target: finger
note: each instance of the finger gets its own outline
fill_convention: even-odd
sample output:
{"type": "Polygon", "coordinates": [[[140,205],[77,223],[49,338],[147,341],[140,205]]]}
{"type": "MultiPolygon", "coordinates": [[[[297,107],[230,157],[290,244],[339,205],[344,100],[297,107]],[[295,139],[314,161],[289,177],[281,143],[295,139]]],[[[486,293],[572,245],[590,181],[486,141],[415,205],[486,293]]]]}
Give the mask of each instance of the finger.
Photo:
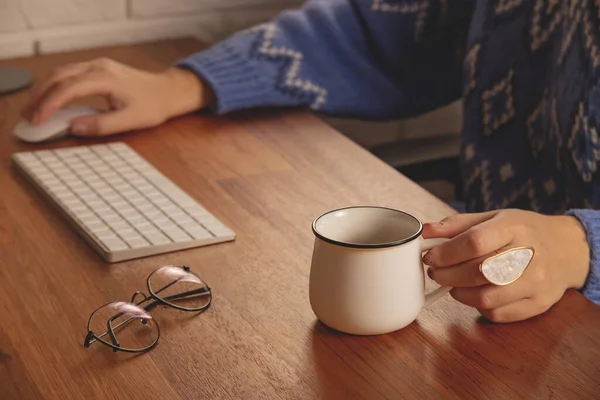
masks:
{"type": "Polygon", "coordinates": [[[526,298],[510,304],[489,310],[479,310],[482,315],[491,321],[499,323],[506,323],[524,320],[543,313],[547,311],[552,305],[547,305],[530,298],[526,298]]]}
{"type": "Polygon", "coordinates": [[[54,113],[58,109],[75,99],[98,94],[106,94],[108,87],[105,81],[96,77],[92,74],[81,74],[73,77],[67,78],[55,86],[40,102],[37,113],[36,119],[37,123],[42,123],[54,113]]]}
{"type": "Polygon", "coordinates": [[[131,130],[136,128],[134,120],[131,116],[130,110],[125,109],[118,111],[113,111],[101,114],[86,116],[78,118],[72,121],[71,126],[71,131],[74,135],[81,136],[104,136],[131,130]]]}
{"type": "Polygon", "coordinates": [[[459,264],[446,267],[438,268],[431,267],[427,270],[428,276],[442,286],[459,287],[469,287],[485,285],[489,283],[482,273],[481,274],[480,266],[486,259],[504,251],[510,250],[511,246],[505,246],[505,247],[481,257],[466,261],[459,264]]]}
{"type": "Polygon", "coordinates": [[[489,211],[491,212],[477,213],[456,214],[446,218],[437,223],[425,223],[423,229],[423,237],[426,238],[434,237],[439,238],[451,238],[465,231],[474,226],[484,222],[494,217],[499,211],[489,211]]]}
{"type": "Polygon", "coordinates": [[[497,286],[489,284],[483,286],[469,287],[457,287],[452,289],[450,293],[454,299],[466,305],[482,310],[489,310],[507,305],[529,297],[533,295],[534,288],[528,280],[518,279],[517,281],[505,286],[497,286]]]}
{"type": "Polygon", "coordinates": [[[483,222],[473,227],[451,239],[429,250],[423,258],[424,263],[430,266],[437,267],[447,267],[462,263],[473,259],[487,255],[509,244],[513,239],[513,231],[511,225],[511,221],[505,220],[491,219],[483,222]]]}
{"type": "Polygon", "coordinates": [[[75,63],[66,65],[56,70],[39,88],[35,90],[28,104],[23,111],[23,117],[29,120],[33,118],[39,102],[44,96],[48,90],[61,81],[65,79],[85,72],[91,69],[92,67],[91,63],[75,63]]]}
{"type": "Polygon", "coordinates": [[[469,287],[485,285],[489,282],[484,278],[479,269],[480,262],[486,258],[479,258],[477,259],[468,261],[454,266],[442,268],[435,268],[431,267],[427,270],[428,276],[442,286],[459,287],[469,287]]]}

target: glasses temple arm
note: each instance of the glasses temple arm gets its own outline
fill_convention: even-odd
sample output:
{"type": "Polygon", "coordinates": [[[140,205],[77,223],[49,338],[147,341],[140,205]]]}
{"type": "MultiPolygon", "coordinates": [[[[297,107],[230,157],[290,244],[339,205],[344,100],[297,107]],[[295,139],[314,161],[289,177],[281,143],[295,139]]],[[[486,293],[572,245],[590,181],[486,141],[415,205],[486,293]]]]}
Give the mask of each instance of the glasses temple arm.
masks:
{"type": "Polygon", "coordinates": [[[163,300],[175,300],[177,299],[199,295],[203,296],[208,295],[211,293],[211,289],[208,287],[204,287],[202,288],[196,289],[188,291],[165,297],[163,300]]]}

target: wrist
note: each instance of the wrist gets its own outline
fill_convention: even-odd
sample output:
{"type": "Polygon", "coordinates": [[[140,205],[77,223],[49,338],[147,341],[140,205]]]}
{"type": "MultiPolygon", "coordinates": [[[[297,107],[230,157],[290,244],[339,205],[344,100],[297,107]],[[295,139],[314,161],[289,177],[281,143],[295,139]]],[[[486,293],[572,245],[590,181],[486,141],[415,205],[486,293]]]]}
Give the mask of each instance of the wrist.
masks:
{"type": "Polygon", "coordinates": [[[167,118],[171,118],[199,110],[206,107],[214,101],[214,94],[208,85],[198,76],[189,70],[181,68],[173,67],[161,73],[166,95],[165,99],[167,118]]]}
{"type": "Polygon", "coordinates": [[[568,288],[581,289],[585,284],[590,268],[590,250],[585,229],[579,220],[572,216],[565,215],[563,216],[557,216],[553,217],[557,223],[555,228],[560,238],[560,243],[564,249],[563,251],[565,256],[564,261],[566,280],[568,284],[568,288]]]}

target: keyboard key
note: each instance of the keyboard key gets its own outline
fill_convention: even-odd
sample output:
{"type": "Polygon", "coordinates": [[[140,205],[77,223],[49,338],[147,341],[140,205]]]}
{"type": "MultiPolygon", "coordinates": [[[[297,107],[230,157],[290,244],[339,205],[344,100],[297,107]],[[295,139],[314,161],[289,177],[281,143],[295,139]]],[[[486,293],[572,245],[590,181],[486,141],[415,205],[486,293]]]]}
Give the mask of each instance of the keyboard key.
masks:
{"type": "Polygon", "coordinates": [[[128,228],[130,225],[126,222],[124,220],[120,220],[122,221],[108,222],[108,224],[112,229],[117,230],[128,228]]]}
{"type": "Polygon", "coordinates": [[[80,198],[86,202],[88,202],[88,203],[95,200],[98,200],[99,198],[97,195],[91,192],[83,195],[80,195],[80,198]]]}
{"type": "Polygon", "coordinates": [[[155,233],[146,235],[147,240],[148,240],[154,245],[160,245],[164,244],[171,243],[171,241],[168,237],[163,234],[159,232],[155,233]]]}
{"type": "Polygon", "coordinates": [[[120,214],[125,218],[130,218],[140,214],[132,207],[128,204],[122,205],[119,209],[120,214]]]}
{"type": "Polygon", "coordinates": [[[123,177],[129,181],[131,181],[136,178],[139,178],[140,175],[139,174],[135,172],[130,170],[131,171],[124,172],[121,174],[123,177]]]}
{"type": "Polygon", "coordinates": [[[148,201],[144,199],[144,202],[136,208],[140,211],[144,213],[153,211],[157,210],[156,208],[147,202],[148,201]]]}
{"type": "Polygon", "coordinates": [[[71,200],[76,200],[77,198],[75,195],[69,192],[61,192],[61,194],[56,196],[62,201],[65,202],[67,202],[71,200]]]}
{"type": "Polygon", "coordinates": [[[109,148],[113,151],[118,152],[128,151],[129,149],[129,148],[126,144],[122,143],[113,143],[106,146],[109,148]]]}
{"type": "Polygon", "coordinates": [[[122,201],[122,197],[117,194],[110,194],[100,193],[100,196],[106,201],[114,204],[114,202],[118,200],[122,201]]]}
{"type": "Polygon", "coordinates": [[[82,219],[85,224],[88,225],[101,223],[101,220],[97,218],[93,213],[92,216],[89,216],[82,219]]]}
{"type": "MultiPolygon", "coordinates": [[[[81,207],[85,207],[84,203],[79,200],[79,199],[75,197],[75,198],[69,200],[63,201],[61,200],[65,205],[71,208],[81,207]]],[[[60,196],[58,196],[59,198],[60,200],[60,196]]]]}
{"type": "Polygon", "coordinates": [[[180,211],[180,208],[178,207],[173,203],[167,200],[166,204],[160,208],[165,212],[169,213],[171,212],[180,211]]]}
{"type": "Polygon", "coordinates": [[[141,177],[138,173],[137,175],[138,176],[130,180],[131,185],[139,189],[141,185],[147,186],[146,184],[146,180],[142,178],[141,177]]]}
{"type": "Polygon", "coordinates": [[[219,223],[215,218],[215,217],[209,214],[205,214],[200,216],[195,217],[194,216],[195,220],[204,225],[209,225],[214,223],[219,224],[219,223]]]}
{"type": "Polygon", "coordinates": [[[189,216],[180,212],[180,214],[175,216],[171,215],[170,216],[173,220],[175,222],[179,225],[190,223],[197,225],[197,223],[189,216]]]}
{"type": "Polygon", "coordinates": [[[118,238],[108,238],[102,240],[103,244],[111,251],[115,251],[127,249],[129,247],[123,241],[118,238]]]}
{"type": "Polygon", "coordinates": [[[89,209],[84,203],[80,202],[70,206],[70,210],[75,213],[81,212],[81,211],[85,210],[89,210],[89,209]]]}
{"type": "Polygon", "coordinates": [[[105,215],[102,216],[105,222],[109,223],[124,222],[124,220],[117,214],[113,212],[110,212],[105,215]]]}
{"type": "Polygon", "coordinates": [[[148,211],[144,211],[143,214],[149,219],[155,219],[162,216],[164,219],[164,214],[159,211],[158,209],[154,208],[148,211]]]}
{"type": "Polygon", "coordinates": [[[188,241],[191,237],[182,230],[176,226],[172,226],[174,227],[163,228],[163,232],[175,242],[188,241]]]}
{"type": "Polygon", "coordinates": [[[161,224],[157,224],[161,230],[165,231],[166,230],[175,229],[179,229],[177,225],[172,221],[170,220],[168,220],[161,224]]]}
{"type": "Polygon", "coordinates": [[[228,236],[233,235],[233,232],[227,228],[226,228],[222,226],[214,226],[208,229],[216,236],[228,236]]]}
{"type": "Polygon", "coordinates": [[[84,196],[89,195],[93,193],[87,186],[78,185],[74,190],[79,196],[84,196]]]}
{"type": "Polygon", "coordinates": [[[211,219],[202,223],[206,228],[219,227],[223,226],[221,222],[213,218],[211,218],[211,219]]]}
{"type": "Polygon", "coordinates": [[[166,217],[162,215],[158,215],[160,216],[153,218],[153,220],[154,224],[158,226],[162,226],[166,224],[172,225],[172,224],[171,220],[166,217]]]}
{"type": "Polygon", "coordinates": [[[136,225],[136,229],[143,235],[145,236],[148,235],[158,233],[160,232],[156,227],[150,224],[147,224],[143,226],[136,225]]]}
{"type": "Polygon", "coordinates": [[[81,162],[73,162],[69,164],[69,168],[70,168],[73,170],[80,172],[85,168],[85,164],[81,162]]]}
{"type": "Polygon", "coordinates": [[[74,178],[76,179],[64,179],[64,180],[70,188],[74,191],[84,190],[88,190],[86,185],[79,180],[80,179],[74,178]]]}
{"type": "Polygon", "coordinates": [[[191,207],[193,208],[189,208],[185,209],[188,214],[194,217],[201,217],[207,215],[207,211],[202,208],[198,207],[191,207]]]}
{"type": "Polygon", "coordinates": [[[94,169],[95,171],[101,175],[106,172],[110,171],[110,167],[109,167],[105,165],[102,165],[95,168],[94,169]]]}
{"type": "Polygon", "coordinates": [[[148,196],[153,200],[156,201],[168,201],[167,197],[158,191],[157,191],[148,196]]]}
{"type": "Polygon", "coordinates": [[[104,240],[102,239],[107,239],[118,238],[116,234],[111,230],[109,229],[107,230],[95,232],[94,233],[99,239],[104,240]]]}
{"type": "Polygon", "coordinates": [[[211,233],[200,227],[194,227],[192,228],[186,229],[186,232],[191,235],[194,239],[206,239],[214,237],[211,233]]]}
{"type": "Polygon", "coordinates": [[[43,180],[42,185],[43,183],[45,187],[52,188],[60,184],[60,181],[53,176],[51,176],[46,179],[43,180]]]}
{"type": "Polygon", "coordinates": [[[107,231],[109,230],[108,226],[100,221],[92,223],[87,222],[89,223],[85,224],[88,226],[89,229],[91,229],[93,233],[107,231]]]}
{"type": "Polygon", "coordinates": [[[138,190],[148,196],[154,190],[152,186],[146,183],[142,183],[136,187],[138,190]]]}
{"type": "Polygon", "coordinates": [[[180,218],[184,218],[182,217],[188,218],[187,216],[180,208],[176,207],[171,207],[167,210],[166,211],[168,216],[172,218],[173,220],[177,221],[179,217],[180,218]]]}
{"type": "Polygon", "coordinates": [[[90,202],[89,205],[91,207],[100,215],[106,213],[110,211],[110,209],[104,201],[100,200],[95,200],[97,201],[90,202]]]}
{"type": "Polygon", "coordinates": [[[109,152],[108,152],[101,155],[102,159],[107,162],[111,162],[111,163],[119,159],[118,157],[113,154],[109,152]]]}
{"type": "Polygon", "coordinates": [[[133,204],[140,204],[140,205],[148,203],[147,202],[147,200],[142,196],[137,193],[136,193],[131,196],[127,199],[133,204]]]}
{"type": "Polygon", "coordinates": [[[120,228],[116,230],[119,235],[124,238],[133,238],[140,237],[139,233],[135,230],[129,225],[125,226],[127,227],[121,228],[120,228]]]}
{"type": "Polygon", "coordinates": [[[139,215],[135,216],[128,217],[126,218],[129,223],[135,226],[140,223],[147,221],[143,216],[139,215]]]}
{"type": "Polygon", "coordinates": [[[21,162],[25,162],[31,160],[35,160],[36,158],[36,156],[32,153],[16,153],[14,156],[15,159],[21,162]]]}
{"type": "Polygon", "coordinates": [[[178,223],[180,227],[181,227],[186,230],[187,230],[190,228],[194,228],[199,226],[197,222],[192,220],[189,221],[178,223]]]}
{"type": "Polygon", "coordinates": [[[120,190],[120,192],[122,196],[128,199],[133,196],[138,194],[138,192],[132,188],[128,188],[130,189],[120,190]]]}
{"type": "Polygon", "coordinates": [[[125,240],[130,247],[135,248],[145,247],[149,245],[149,243],[144,239],[140,237],[138,238],[134,238],[128,239],[126,238],[125,240]]]}

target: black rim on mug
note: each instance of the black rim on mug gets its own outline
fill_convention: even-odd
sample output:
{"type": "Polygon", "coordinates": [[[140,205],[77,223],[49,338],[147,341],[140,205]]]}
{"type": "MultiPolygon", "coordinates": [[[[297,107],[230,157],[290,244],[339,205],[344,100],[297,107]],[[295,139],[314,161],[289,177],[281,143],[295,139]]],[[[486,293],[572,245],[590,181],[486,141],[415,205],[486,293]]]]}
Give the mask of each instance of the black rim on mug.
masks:
{"type": "Polygon", "coordinates": [[[312,224],[312,230],[314,235],[325,242],[335,245],[344,247],[357,248],[372,249],[392,247],[404,244],[412,241],[420,237],[423,229],[423,224],[420,219],[409,213],[401,210],[382,206],[362,205],[358,205],[356,206],[349,206],[328,211],[315,218],[312,224]],[[416,232],[409,236],[398,240],[381,243],[370,244],[352,243],[335,240],[327,237],[318,231],[317,226],[318,221],[331,214],[352,209],[379,209],[394,212],[410,218],[419,225],[416,232]]]}

